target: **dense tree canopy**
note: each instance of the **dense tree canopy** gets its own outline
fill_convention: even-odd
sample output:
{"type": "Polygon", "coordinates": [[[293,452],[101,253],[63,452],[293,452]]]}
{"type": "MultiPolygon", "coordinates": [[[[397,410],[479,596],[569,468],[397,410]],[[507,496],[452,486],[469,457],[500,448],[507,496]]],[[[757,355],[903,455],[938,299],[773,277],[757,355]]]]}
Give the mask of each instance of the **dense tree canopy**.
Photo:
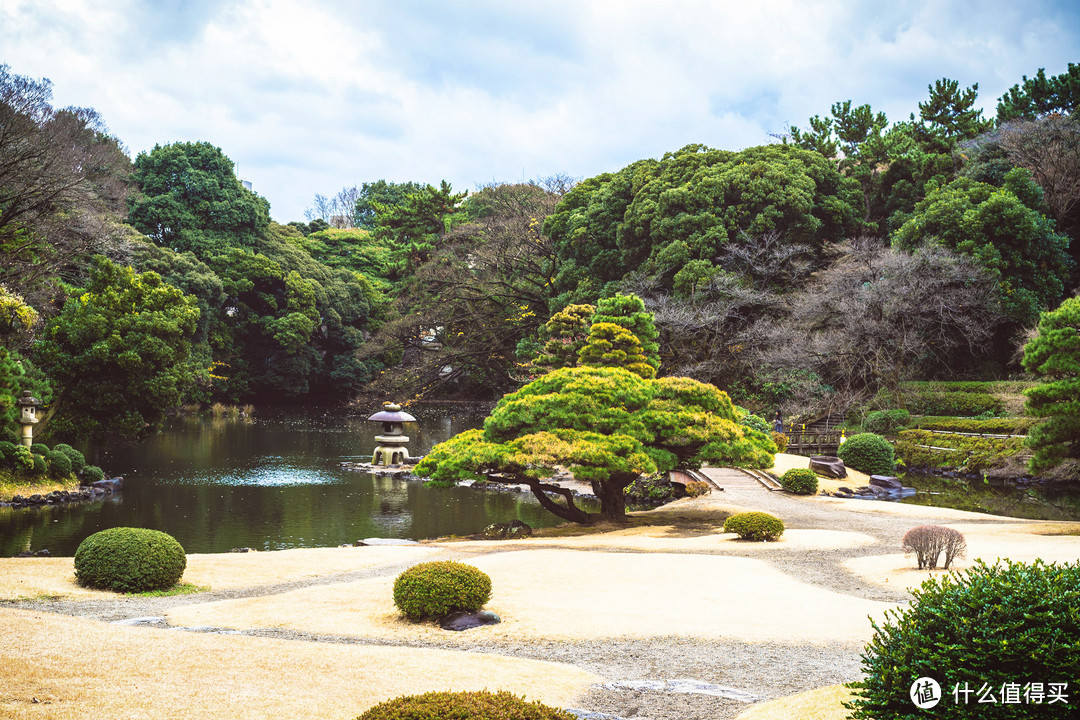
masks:
{"type": "Polygon", "coordinates": [[[527,484],[544,507],[563,518],[584,524],[597,518],[575,506],[570,492],[544,481],[559,465],[568,467],[577,478],[590,482],[601,504],[601,516],[619,520],[625,513],[624,489],[642,473],[699,467],[705,463],[768,467],[777,448],[765,434],[740,425],[728,395],[711,386],[686,378],[645,379],[622,368],[580,367],[555,370],[502,398],[481,429],[467,432],[435,447],[415,471],[440,481],[482,476],[494,481],[527,484]],[[557,503],[544,492],[562,494],[565,503],[557,503]]]}
{"type": "Polygon", "coordinates": [[[61,314],[51,321],[33,351],[38,365],[52,380],[61,408],[55,423],[61,434],[92,438],[103,443],[134,442],[157,430],[168,409],[178,406],[201,371],[189,363],[191,343],[199,315],[196,299],[163,281],[156,272],[138,273],[99,257],[85,290],[67,301],[61,314]]]}
{"type": "Polygon", "coordinates": [[[1030,322],[1038,316],[1039,310],[1056,305],[1061,299],[1072,263],[1068,254],[1069,238],[1056,232],[1053,222],[1038,210],[1042,203],[1042,194],[1026,170],[1016,169],[1007,174],[1005,186],[1000,188],[962,177],[930,192],[916,207],[916,214],[894,235],[894,242],[900,249],[911,250],[927,244],[937,243],[971,257],[980,265],[995,275],[999,282],[1002,306],[1009,317],[1019,323],[1030,322]]]}
{"type": "Polygon", "coordinates": [[[1057,309],[1042,314],[1036,336],[1025,345],[1023,362],[1024,368],[1044,379],[1043,383],[1029,390],[1026,409],[1029,413],[1047,420],[1032,429],[1029,436],[1029,443],[1035,452],[1030,464],[1031,471],[1038,472],[1051,468],[1071,459],[1073,478],[1080,474],[1080,296],[1065,300],[1057,309]]]}
{"type": "Polygon", "coordinates": [[[220,149],[206,142],[158,145],[148,153],[140,153],[134,163],[133,179],[141,193],[130,198],[128,220],[130,224],[159,244],[180,252],[190,250],[202,256],[223,245],[254,246],[269,224],[269,203],[243,186],[235,175],[233,163],[220,149]]]}
{"type": "Polygon", "coordinates": [[[1047,79],[1044,68],[1040,68],[1032,79],[1023,75],[1022,82],[1013,86],[1006,94],[1001,97],[997,106],[997,119],[999,123],[1017,119],[1034,120],[1041,117],[1053,114],[1071,114],[1080,103],[1080,64],[1069,63],[1066,72],[1047,79]]]}

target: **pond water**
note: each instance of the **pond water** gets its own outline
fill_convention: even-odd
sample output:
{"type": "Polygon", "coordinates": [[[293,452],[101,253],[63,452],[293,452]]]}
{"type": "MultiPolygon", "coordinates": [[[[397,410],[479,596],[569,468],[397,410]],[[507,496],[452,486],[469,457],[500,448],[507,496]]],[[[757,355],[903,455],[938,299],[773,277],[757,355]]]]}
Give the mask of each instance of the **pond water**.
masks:
{"type": "MultiPolygon", "coordinates": [[[[364,420],[366,416],[344,416],[337,411],[301,414],[294,410],[259,411],[251,421],[191,416],[176,419],[161,435],[102,459],[107,475],[125,477],[124,492],[99,502],[16,510],[0,507],[0,557],[47,548],[53,555],[72,555],[82,539],[100,530],[121,525],[159,529],[176,537],[188,553],[224,552],[241,546],[261,550],[335,546],[369,537],[421,539],[446,535],[477,533],[490,523],[518,519],[537,528],[563,522],[540,507],[531,494],[462,488],[428,489],[420,482],[340,469],[339,462],[369,460],[381,425],[364,420]]],[[[481,424],[483,415],[427,415],[413,410],[420,422],[405,425],[411,454],[418,455],[451,436],[481,424]]]]}
{"type": "Polygon", "coordinates": [[[899,502],[919,505],[945,507],[1004,516],[1051,521],[1080,521],[1080,495],[1077,488],[1045,488],[993,485],[975,479],[946,477],[929,474],[909,472],[901,478],[904,485],[916,488],[917,494],[899,502]]]}

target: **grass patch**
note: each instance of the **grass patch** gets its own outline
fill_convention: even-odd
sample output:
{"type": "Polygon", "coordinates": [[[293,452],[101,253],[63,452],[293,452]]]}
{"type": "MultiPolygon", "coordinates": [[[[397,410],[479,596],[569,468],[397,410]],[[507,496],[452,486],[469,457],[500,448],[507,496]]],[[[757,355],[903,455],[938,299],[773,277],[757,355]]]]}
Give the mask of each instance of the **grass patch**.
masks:
{"type": "Polygon", "coordinates": [[[186,582],[182,582],[170,588],[162,590],[153,590],[134,593],[124,593],[129,597],[165,597],[189,595],[208,591],[212,588],[208,586],[201,586],[186,582]]]}
{"type": "Polygon", "coordinates": [[[14,495],[21,495],[25,497],[36,494],[45,495],[54,491],[73,491],[79,488],[79,481],[73,476],[65,480],[37,479],[27,480],[13,477],[10,471],[0,469],[0,500],[10,501],[14,495]]]}

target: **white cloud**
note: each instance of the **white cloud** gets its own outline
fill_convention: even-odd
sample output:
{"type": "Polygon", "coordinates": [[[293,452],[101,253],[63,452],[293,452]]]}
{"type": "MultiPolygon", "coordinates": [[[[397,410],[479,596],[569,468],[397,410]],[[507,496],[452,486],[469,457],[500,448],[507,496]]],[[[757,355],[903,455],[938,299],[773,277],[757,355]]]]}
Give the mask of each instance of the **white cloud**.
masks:
{"type": "Polygon", "coordinates": [[[695,142],[733,149],[769,141],[768,134],[850,98],[902,120],[925,96],[927,84],[944,75],[980,85],[981,101],[991,112],[1001,92],[1041,67],[1061,73],[1077,48],[1077,14],[1068,3],[906,2],[883,9],[875,4],[781,0],[769,3],[683,2],[377,2],[262,0],[158,2],[131,0],[37,1],[9,0],[0,5],[0,59],[21,74],[52,78],[57,103],[95,106],[121,140],[136,152],[177,140],[206,140],[221,146],[283,221],[301,217],[313,194],[379,178],[436,182],[445,177],[457,187],[562,172],[586,177],[695,142]]]}

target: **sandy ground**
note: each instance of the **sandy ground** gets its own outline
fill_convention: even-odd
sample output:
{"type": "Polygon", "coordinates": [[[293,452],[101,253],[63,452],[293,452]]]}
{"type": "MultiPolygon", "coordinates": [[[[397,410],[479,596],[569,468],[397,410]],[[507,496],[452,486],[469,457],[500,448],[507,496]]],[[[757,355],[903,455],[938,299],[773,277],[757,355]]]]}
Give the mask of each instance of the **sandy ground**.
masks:
{"type": "Polygon", "coordinates": [[[478,690],[497,687],[560,707],[572,703],[601,678],[569,665],[493,655],[440,650],[336,644],[126,627],[38,612],[3,610],[0,616],[0,716],[13,719],[136,718],[193,719],[225,717],[243,720],[295,717],[352,719],[373,704],[398,696],[436,690],[478,690]]]}
{"type": "Polygon", "coordinates": [[[0,715],[40,718],[157,717],[288,717],[299,707],[311,718],[353,718],[380,693],[400,694],[405,686],[431,689],[421,661],[391,652],[432,652],[447,661],[446,687],[468,687],[480,671],[490,689],[502,688],[627,719],[694,720],[841,717],[839,684],[859,678],[859,653],[869,633],[869,616],[907,602],[910,588],[927,576],[899,547],[905,531],[927,522],[955,527],[966,535],[970,549],[960,568],[977,558],[1076,560],[1080,552],[1080,523],[1041,523],[938,508],[769,492],[759,487],[732,487],[722,492],[677,502],[643,515],[644,525],[589,535],[552,536],[500,542],[445,542],[403,547],[340,548],[190,557],[185,581],[212,589],[194,595],[135,599],[81,589],[72,582],[70,559],[0,559],[0,665],[0,715]],[[415,562],[448,558],[470,562],[492,576],[495,592],[488,607],[503,616],[504,623],[457,634],[403,621],[392,608],[389,590],[397,573],[415,562]],[[724,517],[751,508],[783,517],[788,530],[778,543],[743,543],[721,532],[724,517]],[[748,700],[600,684],[689,679],[737,690],[764,702],[750,707],[748,700]],[[166,616],[173,627],[211,626],[239,628],[237,635],[191,633],[159,623],[152,627],[121,628],[101,622],[146,616],[166,616]],[[567,681],[557,690],[533,673],[531,661],[561,663],[544,672],[567,681]],[[188,692],[189,677],[194,684],[216,678],[224,690],[199,696],[188,692]],[[232,695],[254,697],[251,714],[243,715],[232,695]],[[141,664],[127,659],[143,647],[157,659],[141,664]],[[370,684],[375,689],[363,696],[347,694],[370,684]],[[311,676],[324,673],[331,680],[313,684],[311,676]],[[348,673],[371,670],[354,683],[348,673]]]}

